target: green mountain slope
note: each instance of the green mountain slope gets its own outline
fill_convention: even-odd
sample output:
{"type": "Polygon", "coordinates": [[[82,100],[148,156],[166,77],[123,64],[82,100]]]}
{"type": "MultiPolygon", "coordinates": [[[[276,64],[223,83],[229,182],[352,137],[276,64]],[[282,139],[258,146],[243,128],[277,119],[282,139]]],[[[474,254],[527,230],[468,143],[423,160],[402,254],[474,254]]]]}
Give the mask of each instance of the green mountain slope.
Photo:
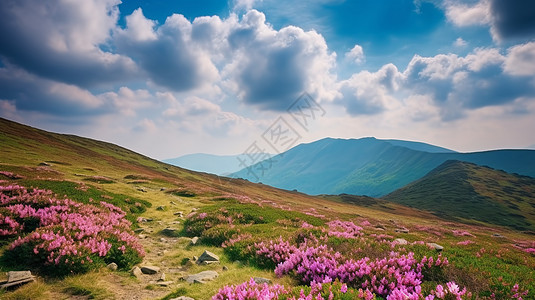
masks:
{"type": "Polygon", "coordinates": [[[516,175],[466,162],[448,160],[430,172],[422,178],[410,184],[387,195],[383,199],[405,205],[434,212],[438,216],[453,219],[461,218],[477,220],[483,222],[505,226],[521,230],[535,230],[535,179],[529,177],[516,175]]]}
{"type": "Polygon", "coordinates": [[[342,193],[364,195],[375,197],[383,196],[411,182],[420,178],[447,160],[458,160],[471,162],[514,173],[535,177],[535,150],[502,150],[468,153],[458,153],[442,148],[420,143],[415,144],[403,141],[381,140],[370,138],[344,140],[327,138],[312,143],[299,145],[273,158],[271,162],[264,162],[251,166],[252,170],[266,170],[257,173],[258,179],[252,176],[246,168],[232,175],[254,181],[259,181],[277,187],[291,190],[295,189],[310,194],[338,194],[342,193]]]}

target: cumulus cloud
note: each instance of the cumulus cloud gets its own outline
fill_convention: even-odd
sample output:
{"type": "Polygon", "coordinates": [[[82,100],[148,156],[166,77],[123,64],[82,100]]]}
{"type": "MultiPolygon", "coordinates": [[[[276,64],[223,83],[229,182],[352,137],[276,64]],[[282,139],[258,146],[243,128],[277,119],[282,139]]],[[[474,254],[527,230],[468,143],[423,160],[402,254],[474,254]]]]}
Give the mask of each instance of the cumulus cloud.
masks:
{"type": "Polygon", "coordinates": [[[0,56],[4,62],[16,65],[34,74],[54,80],[86,87],[128,79],[135,73],[136,66],[130,58],[102,50],[109,40],[111,31],[115,26],[118,17],[117,0],[91,0],[80,2],[54,0],[50,1],[14,0],[0,1],[0,56]]]}
{"type": "Polygon", "coordinates": [[[498,49],[477,49],[464,57],[453,54],[441,54],[431,57],[414,56],[405,70],[401,73],[394,65],[386,65],[375,73],[363,71],[340,83],[341,101],[349,114],[355,115],[380,113],[401,107],[417,107],[416,102],[421,101],[425,109],[415,114],[406,115],[417,120],[423,120],[434,116],[438,111],[442,120],[447,121],[464,117],[467,111],[488,107],[498,106],[517,107],[507,110],[509,114],[523,111],[527,106],[518,104],[532,101],[535,93],[535,67],[532,62],[535,54],[535,42],[509,48],[506,55],[502,55],[498,49]],[[434,106],[439,110],[430,109],[430,104],[434,106]]]}
{"type": "Polygon", "coordinates": [[[238,96],[245,103],[256,105],[264,109],[277,110],[286,110],[291,104],[302,92],[307,91],[320,100],[331,100],[334,96],[331,88],[335,80],[332,70],[335,65],[335,53],[330,52],[323,37],[315,31],[305,31],[300,28],[292,26],[285,27],[277,31],[266,23],[264,14],[252,9],[229,32],[228,42],[233,54],[231,61],[224,69],[224,77],[227,81],[228,85],[238,96]]]}
{"type": "Polygon", "coordinates": [[[365,57],[364,55],[363,48],[359,45],[355,45],[350,51],[345,54],[346,57],[351,60],[358,64],[362,63],[363,62],[365,57]]]}
{"type": "Polygon", "coordinates": [[[460,37],[458,38],[457,38],[453,44],[455,45],[453,46],[460,47],[464,47],[468,45],[468,42],[463,39],[460,37]]]}
{"type": "Polygon", "coordinates": [[[531,0],[480,0],[471,5],[457,0],[447,0],[442,3],[449,21],[460,27],[476,25],[486,25],[490,26],[490,31],[494,40],[501,41],[505,39],[518,38],[533,38],[535,35],[535,3],[531,0]]]}
{"type": "Polygon", "coordinates": [[[218,78],[218,71],[211,61],[208,53],[191,41],[192,25],[183,15],[175,14],[167,18],[164,24],[155,31],[153,31],[154,22],[145,18],[141,9],[137,9],[131,15],[126,18],[126,29],[117,31],[115,42],[119,51],[133,58],[143,69],[148,75],[151,81],[156,84],[174,91],[182,91],[191,90],[212,82],[218,78]]]}

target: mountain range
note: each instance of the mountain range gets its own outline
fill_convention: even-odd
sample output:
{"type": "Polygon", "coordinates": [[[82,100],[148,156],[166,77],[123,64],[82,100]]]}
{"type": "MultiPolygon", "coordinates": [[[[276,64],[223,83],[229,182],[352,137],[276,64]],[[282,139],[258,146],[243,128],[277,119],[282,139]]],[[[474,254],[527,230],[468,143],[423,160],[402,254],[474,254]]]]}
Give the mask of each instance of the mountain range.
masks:
{"type": "Polygon", "coordinates": [[[422,177],[432,170],[448,160],[465,161],[513,173],[535,177],[535,150],[496,150],[466,153],[461,153],[424,143],[393,140],[382,140],[370,137],[358,139],[341,139],[327,138],[306,144],[301,144],[283,153],[273,157],[269,162],[261,162],[232,174],[232,176],[266,184],[284,189],[295,190],[313,195],[324,194],[339,194],[343,193],[376,197],[384,196],[422,177]]]}

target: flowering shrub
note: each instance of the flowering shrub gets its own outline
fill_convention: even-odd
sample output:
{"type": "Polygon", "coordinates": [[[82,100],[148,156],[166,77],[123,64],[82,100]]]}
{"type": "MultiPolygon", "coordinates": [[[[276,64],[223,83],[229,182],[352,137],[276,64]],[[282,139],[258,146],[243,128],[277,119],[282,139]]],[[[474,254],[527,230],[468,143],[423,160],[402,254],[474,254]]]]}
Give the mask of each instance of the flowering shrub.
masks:
{"type": "Polygon", "coordinates": [[[328,227],[328,236],[334,236],[342,238],[357,238],[363,234],[359,231],[363,229],[352,222],[348,221],[335,220],[327,223],[328,227]]]}
{"type": "Polygon", "coordinates": [[[127,268],[136,263],[140,262],[144,252],[130,228],[131,224],[125,217],[125,213],[120,208],[102,201],[97,205],[84,204],[67,199],[56,199],[50,191],[36,189],[28,190],[24,187],[16,185],[9,186],[0,186],[0,238],[6,239],[18,235],[17,239],[11,243],[4,255],[7,261],[17,265],[23,265],[44,270],[50,275],[64,275],[70,273],[81,273],[93,268],[99,267],[105,263],[116,262],[120,268],[127,268]]]}

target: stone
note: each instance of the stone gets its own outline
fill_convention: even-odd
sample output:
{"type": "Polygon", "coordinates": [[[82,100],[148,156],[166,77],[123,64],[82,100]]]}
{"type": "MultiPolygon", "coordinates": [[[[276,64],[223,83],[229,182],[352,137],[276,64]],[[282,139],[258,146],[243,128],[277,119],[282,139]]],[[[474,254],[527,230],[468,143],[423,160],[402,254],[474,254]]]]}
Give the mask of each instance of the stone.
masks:
{"type": "Polygon", "coordinates": [[[143,234],[139,234],[141,235],[138,235],[139,239],[145,239],[147,236],[143,234]]]}
{"type": "Polygon", "coordinates": [[[160,242],[164,242],[164,244],[167,240],[166,239],[162,237],[162,238],[159,239],[160,242]]]}
{"type": "Polygon", "coordinates": [[[170,299],[171,300],[195,300],[195,299],[190,297],[184,296],[179,296],[181,297],[170,299]]]}
{"type": "Polygon", "coordinates": [[[148,191],[146,189],[142,188],[138,188],[137,190],[141,192],[147,193],[146,192],[148,191]]]}
{"type": "Polygon", "coordinates": [[[170,204],[173,205],[177,205],[175,202],[171,201],[170,200],[170,204]]]}
{"type": "Polygon", "coordinates": [[[166,189],[167,188],[162,188],[164,187],[160,188],[160,191],[165,191],[166,189]]]}
{"type": "Polygon", "coordinates": [[[160,206],[159,206],[155,209],[159,211],[164,211],[166,208],[166,206],[162,205],[160,206]]]}
{"type": "Polygon", "coordinates": [[[196,245],[199,239],[199,237],[193,237],[191,240],[190,244],[192,245],[196,245]]]}
{"type": "Polygon", "coordinates": [[[134,230],[134,233],[140,233],[144,231],[146,229],[142,228],[138,228],[134,230]]]}
{"type": "Polygon", "coordinates": [[[196,256],[194,256],[192,257],[193,261],[197,261],[198,259],[198,257],[196,256]]]}
{"type": "Polygon", "coordinates": [[[395,232],[400,233],[409,233],[409,230],[406,228],[397,228],[396,227],[395,232]]]}
{"type": "Polygon", "coordinates": [[[189,284],[198,283],[206,283],[204,282],[213,280],[218,277],[218,273],[215,271],[204,271],[196,274],[190,275],[189,275],[184,278],[186,282],[191,283],[189,284]]]}
{"type": "Polygon", "coordinates": [[[398,238],[394,240],[394,243],[401,245],[406,245],[408,244],[407,240],[406,240],[402,238],[398,238]]]}
{"type": "Polygon", "coordinates": [[[219,257],[213,253],[207,250],[206,249],[196,261],[197,264],[208,264],[219,263],[219,257]]]}
{"type": "Polygon", "coordinates": [[[493,236],[491,237],[498,238],[504,238],[506,237],[502,235],[497,233],[495,233],[491,235],[493,236]]]}
{"type": "Polygon", "coordinates": [[[223,271],[227,271],[230,269],[226,266],[223,266],[222,269],[223,271]]]}
{"type": "Polygon", "coordinates": [[[7,274],[8,276],[7,281],[1,282],[0,283],[0,288],[8,288],[14,286],[20,285],[31,282],[35,280],[35,276],[31,275],[31,271],[11,271],[7,274]]]}
{"type": "Polygon", "coordinates": [[[183,217],[183,212],[181,211],[177,211],[179,212],[175,212],[174,215],[179,217],[183,217]]]}
{"type": "Polygon", "coordinates": [[[167,236],[174,237],[178,236],[179,234],[179,230],[175,228],[170,227],[166,227],[168,228],[163,229],[161,233],[167,236]]]}
{"type": "Polygon", "coordinates": [[[445,248],[444,247],[438,244],[434,243],[427,243],[426,245],[431,248],[435,249],[435,250],[440,252],[441,251],[445,248]]]}
{"type": "Polygon", "coordinates": [[[271,284],[271,280],[266,278],[258,277],[254,277],[253,280],[254,280],[256,284],[265,284],[263,283],[271,284]]]}
{"type": "Polygon", "coordinates": [[[174,283],[173,281],[159,281],[155,283],[160,286],[166,287],[174,283]]]}
{"type": "Polygon", "coordinates": [[[107,268],[112,271],[116,271],[118,269],[118,265],[115,263],[113,262],[109,264],[108,263],[107,268]]]}
{"type": "Polygon", "coordinates": [[[130,273],[131,275],[137,277],[138,279],[141,275],[142,277],[143,272],[141,270],[138,266],[134,266],[136,267],[133,267],[130,273]]]}
{"type": "Polygon", "coordinates": [[[160,270],[160,268],[156,266],[142,266],[141,268],[141,272],[144,274],[149,274],[149,275],[158,273],[160,270]]]}
{"type": "Polygon", "coordinates": [[[157,281],[165,281],[166,277],[165,273],[162,272],[159,277],[157,281]]]}

